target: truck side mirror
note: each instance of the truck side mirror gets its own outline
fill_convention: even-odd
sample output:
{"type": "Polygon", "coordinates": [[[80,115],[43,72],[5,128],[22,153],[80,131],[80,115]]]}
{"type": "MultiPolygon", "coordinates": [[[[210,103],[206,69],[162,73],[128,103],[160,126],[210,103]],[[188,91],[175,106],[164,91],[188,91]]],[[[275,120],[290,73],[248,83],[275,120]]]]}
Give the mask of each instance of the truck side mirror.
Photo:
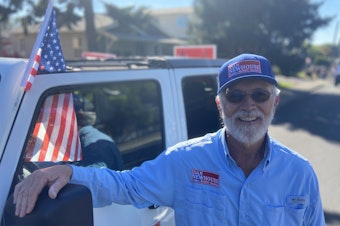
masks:
{"type": "Polygon", "coordinates": [[[54,226],[72,226],[76,225],[89,226],[94,226],[93,214],[92,199],[89,189],[81,185],[69,184],[61,190],[56,199],[49,198],[48,193],[48,187],[44,188],[39,197],[33,212],[22,218],[15,216],[15,207],[13,203],[13,195],[11,195],[7,201],[2,221],[2,226],[47,226],[45,225],[54,226]]]}

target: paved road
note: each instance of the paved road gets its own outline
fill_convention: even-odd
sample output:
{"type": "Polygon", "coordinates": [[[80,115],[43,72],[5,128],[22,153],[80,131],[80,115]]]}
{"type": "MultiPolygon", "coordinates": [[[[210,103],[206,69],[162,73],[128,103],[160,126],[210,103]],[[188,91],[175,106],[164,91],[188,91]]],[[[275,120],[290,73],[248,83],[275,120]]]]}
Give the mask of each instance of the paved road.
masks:
{"type": "Polygon", "coordinates": [[[340,225],[340,86],[336,87],[329,81],[322,88],[314,89],[312,93],[305,91],[288,91],[289,95],[299,94],[300,98],[293,99],[288,102],[285,101],[283,106],[278,108],[273,124],[268,131],[273,137],[295,150],[309,159],[314,168],[319,179],[320,188],[327,225],[340,225]]]}

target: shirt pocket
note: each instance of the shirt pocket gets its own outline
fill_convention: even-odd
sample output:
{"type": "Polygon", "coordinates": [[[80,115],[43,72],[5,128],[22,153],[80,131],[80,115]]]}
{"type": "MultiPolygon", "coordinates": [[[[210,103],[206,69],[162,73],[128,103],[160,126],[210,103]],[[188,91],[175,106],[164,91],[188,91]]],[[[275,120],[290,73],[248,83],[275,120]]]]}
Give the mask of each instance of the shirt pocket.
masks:
{"type": "Polygon", "coordinates": [[[227,197],[225,195],[217,193],[212,191],[200,189],[192,188],[187,188],[187,194],[188,194],[185,198],[185,203],[187,214],[188,212],[187,218],[191,218],[189,219],[190,225],[220,225],[225,222],[226,214],[226,209],[228,205],[227,197]]]}
{"type": "Polygon", "coordinates": [[[263,221],[264,221],[263,225],[266,226],[284,226],[291,225],[298,226],[303,225],[303,217],[306,209],[304,208],[297,208],[286,206],[265,206],[264,208],[263,217],[264,217],[263,221]]]}

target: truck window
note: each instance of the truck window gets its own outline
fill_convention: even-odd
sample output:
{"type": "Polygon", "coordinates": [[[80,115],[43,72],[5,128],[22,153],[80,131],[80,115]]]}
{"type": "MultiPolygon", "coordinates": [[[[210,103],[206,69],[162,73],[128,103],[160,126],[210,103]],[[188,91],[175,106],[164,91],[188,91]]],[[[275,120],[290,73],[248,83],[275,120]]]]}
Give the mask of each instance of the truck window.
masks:
{"type": "Polygon", "coordinates": [[[216,79],[212,76],[197,76],[195,77],[185,77],[182,81],[182,87],[184,98],[185,110],[188,134],[188,138],[198,137],[210,132],[214,132],[221,127],[218,110],[215,103],[216,89],[216,79]]]}
{"type": "MultiPolygon", "coordinates": [[[[42,105],[36,122],[34,122],[31,136],[26,146],[25,159],[25,167],[30,171],[37,167],[44,167],[53,164],[61,164],[68,162],[83,166],[108,167],[117,170],[129,169],[157,156],[165,147],[165,143],[163,131],[162,105],[160,88],[157,82],[152,80],[138,81],[120,82],[108,84],[102,84],[80,87],[69,87],[66,92],[49,94],[42,105]],[[76,123],[77,129],[74,133],[79,135],[81,160],[76,158],[76,154],[68,154],[62,153],[67,139],[72,139],[72,132],[72,123],[76,123]],[[71,117],[67,118],[65,111],[60,111],[59,104],[48,103],[57,98],[63,99],[69,94],[76,120],[71,121],[71,117]],[[60,118],[55,120],[47,119],[45,115],[55,115],[60,118]],[[64,155],[62,159],[56,157],[50,157],[53,153],[57,155],[64,155]],[[68,136],[55,135],[60,133],[62,129],[68,136]],[[47,105],[55,107],[48,110],[47,105]],[[43,127],[38,133],[38,127],[43,127]]],[[[77,146],[75,141],[71,148],[73,152],[77,146]]]]}

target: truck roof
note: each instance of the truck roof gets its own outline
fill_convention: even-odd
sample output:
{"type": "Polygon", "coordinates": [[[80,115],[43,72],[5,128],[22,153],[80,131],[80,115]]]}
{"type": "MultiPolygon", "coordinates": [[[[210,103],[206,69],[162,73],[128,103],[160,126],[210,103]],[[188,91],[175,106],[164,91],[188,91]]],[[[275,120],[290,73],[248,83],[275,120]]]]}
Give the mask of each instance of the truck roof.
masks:
{"type": "Polygon", "coordinates": [[[143,68],[148,69],[156,68],[160,69],[185,68],[210,67],[219,67],[226,61],[223,59],[206,59],[175,57],[163,56],[165,57],[144,57],[124,58],[120,58],[101,60],[79,60],[67,61],[66,64],[70,70],[78,70],[76,69],[85,70],[91,70],[96,69],[107,70],[111,70],[116,68],[139,69],[143,68]]]}
{"type": "MultiPolygon", "coordinates": [[[[200,59],[190,58],[168,57],[134,57],[132,58],[122,58],[103,60],[80,60],[66,61],[67,68],[66,72],[77,71],[106,70],[120,70],[124,69],[128,70],[139,69],[158,69],[165,68],[163,69],[186,68],[219,67],[226,61],[222,59],[200,59]]],[[[28,59],[16,58],[0,58],[0,96],[2,100],[11,101],[14,103],[19,93],[22,92],[23,87],[21,85],[28,62],[28,59]]],[[[0,114],[3,114],[1,107],[0,114]]]]}
{"type": "MultiPolygon", "coordinates": [[[[226,61],[223,59],[205,59],[185,58],[166,56],[162,57],[143,57],[121,58],[102,60],[80,60],[66,61],[67,68],[66,73],[76,71],[111,70],[158,69],[190,68],[219,67],[226,61]]],[[[21,84],[26,70],[27,70],[28,59],[16,58],[4,58],[0,57],[0,103],[6,103],[6,108],[0,106],[0,115],[7,119],[6,121],[0,121],[0,146],[0,150],[3,150],[6,141],[4,140],[11,127],[11,122],[14,118],[24,93],[24,86],[21,84]]]]}

